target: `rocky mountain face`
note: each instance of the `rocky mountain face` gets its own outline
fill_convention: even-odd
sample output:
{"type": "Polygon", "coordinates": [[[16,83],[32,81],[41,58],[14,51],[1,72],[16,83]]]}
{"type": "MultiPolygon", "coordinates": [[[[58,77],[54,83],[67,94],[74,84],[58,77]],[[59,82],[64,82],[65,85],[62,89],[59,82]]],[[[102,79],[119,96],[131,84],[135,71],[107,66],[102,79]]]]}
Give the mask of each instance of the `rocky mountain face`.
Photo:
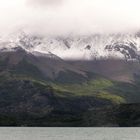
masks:
{"type": "Polygon", "coordinates": [[[33,53],[35,55],[45,55],[49,55],[50,53],[65,60],[85,60],[104,59],[113,58],[117,59],[134,60],[139,60],[140,42],[140,38],[138,34],[110,34],[108,35],[98,34],[87,36],[60,36],[48,36],[44,37],[32,35],[27,34],[23,32],[20,32],[13,34],[1,39],[0,44],[1,51],[14,50],[14,48],[20,47],[24,49],[29,52],[33,53]],[[36,53],[39,52],[39,54],[36,53]]]}

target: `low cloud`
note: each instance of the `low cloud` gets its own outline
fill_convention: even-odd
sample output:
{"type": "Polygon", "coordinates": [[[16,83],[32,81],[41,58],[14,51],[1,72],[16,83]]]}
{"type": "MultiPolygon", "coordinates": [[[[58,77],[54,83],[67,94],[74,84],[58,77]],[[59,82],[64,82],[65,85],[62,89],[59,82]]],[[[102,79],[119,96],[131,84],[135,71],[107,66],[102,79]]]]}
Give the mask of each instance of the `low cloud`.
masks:
{"type": "Polygon", "coordinates": [[[99,0],[15,0],[11,1],[7,0],[0,0],[0,29],[1,33],[4,32],[8,32],[12,30],[19,29],[23,29],[33,33],[37,33],[45,35],[50,34],[54,34],[58,35],[65,34],[83,34],[106,33],[129,32],[140,30],[140,7],[139,9],[140,1],[138,0],[99,0]]]}

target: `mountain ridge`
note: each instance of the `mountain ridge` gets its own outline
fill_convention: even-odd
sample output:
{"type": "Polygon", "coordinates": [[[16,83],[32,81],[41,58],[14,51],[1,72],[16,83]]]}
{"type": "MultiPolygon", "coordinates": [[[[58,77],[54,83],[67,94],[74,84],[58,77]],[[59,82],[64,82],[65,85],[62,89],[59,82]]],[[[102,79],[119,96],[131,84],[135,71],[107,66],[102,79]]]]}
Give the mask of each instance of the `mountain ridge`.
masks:
{"type": "Polygon", "coordinates": [[[106,35],[100,34],[85,36],[68,36],[64,37],[54,36],[49,36],[43,37],[35,35],[28,34],[24,32],[18,32],[9,36],[5,37],[5,39],[1,39],[0,45],[1,51],[13,51],[13,48],[20,47],[31,53],[38,52],[41,54],[49,54],[49,53],[53,54],[62,59],[67,60],[85,60],[106,59],[110,59],[108,58],[117,59],[123,59],[128,61],[132,60],[139,61],[140,53],[140,37],[136,34],[110,34],[106,35]]]}

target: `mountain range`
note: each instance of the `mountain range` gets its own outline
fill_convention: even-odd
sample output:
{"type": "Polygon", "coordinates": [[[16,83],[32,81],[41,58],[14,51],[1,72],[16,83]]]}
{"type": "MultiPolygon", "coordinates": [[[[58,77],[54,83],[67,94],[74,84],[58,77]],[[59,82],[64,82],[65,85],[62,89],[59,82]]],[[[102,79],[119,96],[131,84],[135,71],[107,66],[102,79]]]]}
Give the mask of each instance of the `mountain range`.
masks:
{"type": "Polygon", "coordinates": [[[105,35],[101,34],[97,34],[86,36],[73,35],[65,36],[49,36],[33,35],[22,32],[18,32],[10,35],[0,37],[0,116],[0,125],[3,126],[140,126],[139,120],[140,92],[139,82],[140,84],[140,38],[139,33],[131,34],[111,34],[105,35]]]}

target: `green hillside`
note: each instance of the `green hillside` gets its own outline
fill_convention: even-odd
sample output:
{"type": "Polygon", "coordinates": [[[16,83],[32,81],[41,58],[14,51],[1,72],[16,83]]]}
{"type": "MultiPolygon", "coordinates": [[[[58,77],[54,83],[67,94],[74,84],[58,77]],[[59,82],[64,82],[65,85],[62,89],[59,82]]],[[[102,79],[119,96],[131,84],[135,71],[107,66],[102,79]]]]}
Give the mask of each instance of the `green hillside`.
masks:
{"type": "MultiPolygon", "coordinates": [[[[132,104],[140,103],[140,90],[139,83],[140,79],[139,76],[136,76],[136,80],[131,83],[122,82],[114,81],[102,75],[90,72],[74,69],[75,67],[70,68],[66,64],[66,68],[56,73],[54,73],[54,77],[50,78],[46,73],[44,75],[44,68],[46,71],[51,67],[42,66],[43,70],[39,68],[40,60],[31,56],[25,55],[23,51],[21,55],[17,55],[15,59],[15,54],[11,56],[6,54],[0,57],[0,126],[124,126],[131,126],[133,123],[133,119],[130,125],[127,121],[127,113],[128,111],[126,106],[130,103],[130,108],[136,107],[132,104]],[[125,113],[125,116],[122,114],[125,113]]],[[[136,116],[140,116],[135,112],[139,109],[134,109],[136,116]]],[[[132,120],[129,118],[130,122],[132,120]]]]}

